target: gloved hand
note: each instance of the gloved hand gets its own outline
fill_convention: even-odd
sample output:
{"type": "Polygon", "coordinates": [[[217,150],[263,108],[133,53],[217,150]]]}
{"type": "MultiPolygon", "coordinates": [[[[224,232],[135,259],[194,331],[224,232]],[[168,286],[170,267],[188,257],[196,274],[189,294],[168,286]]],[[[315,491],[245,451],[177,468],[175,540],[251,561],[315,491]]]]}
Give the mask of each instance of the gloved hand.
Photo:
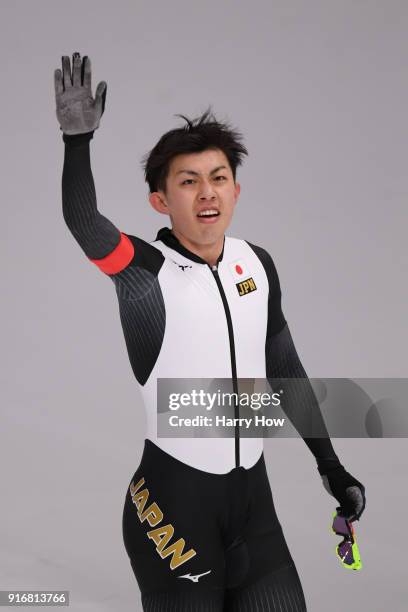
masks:
{"type": "Polygon", "coordinates": [[[328,467],[325,465],[319,465],[318,470],[323,481],[323,485],[330,495],[336,498],[339,503],[343,515],[351,522],[359,519],[365,508],[366,503],[365,492],[365,487],[349,473],[344,468],[340,463],[328,467]]]}
{"type": "Polygon", "coordinates": [[[62,131],[68,135],[73,135],[90,132],[98,128],[101,117],[104,111],[107,87],[107,82],[101,81],[98,85],[93,100],[91,88],[91,63],[89,58],[85,55],[82,61],[79,52],[74,52],[72,59],[72,80],[71,77],[70,60],[68,56],[62,56],[62,73],[60,69],[54,70],[54,79],[56,102],[56,113],[62,131]]]}

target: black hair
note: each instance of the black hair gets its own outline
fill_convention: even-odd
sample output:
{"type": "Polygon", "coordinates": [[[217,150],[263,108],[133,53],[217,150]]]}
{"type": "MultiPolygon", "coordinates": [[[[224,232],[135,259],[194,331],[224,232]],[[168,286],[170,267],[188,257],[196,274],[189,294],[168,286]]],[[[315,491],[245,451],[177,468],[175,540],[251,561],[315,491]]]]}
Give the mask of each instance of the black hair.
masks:
{"type": "Polygon", "coordinates": [[[143,157],[142,164],[146,181],[149,185],[150,193],[157,191],[162,191],[166,194],[166,184],[171,160],[179,154],[195,153],[210,149],[221,149],[229,161],[235,183],[237,166],[242,164],[243,155],[248,155],[248,151],[241,142],[242,134],[232,128],[228,122],[219,122],[211,111],[211,106],[199,117],[191,120],[183,115],[175,115],[183,118],[187,123],[183,126],[169,131],[162,136],[152,150],[143,157]]]}

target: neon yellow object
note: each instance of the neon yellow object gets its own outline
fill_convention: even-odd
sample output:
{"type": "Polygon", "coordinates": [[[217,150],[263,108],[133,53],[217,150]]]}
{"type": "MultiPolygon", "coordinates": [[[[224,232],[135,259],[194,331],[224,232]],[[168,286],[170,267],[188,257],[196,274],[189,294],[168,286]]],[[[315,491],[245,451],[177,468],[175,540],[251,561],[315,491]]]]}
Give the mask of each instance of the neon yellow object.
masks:
{"type": "Polygon", "coordinates": [[[359,570],[363,568],[358,547],[354,530],[352,523],[343,517],[347,525],[349,532],[348,534],[338,533],[333,527],[335,518],[339,516],[337,512],[333,512],[333,520],[331,528],[332,532],[338,535],[343,535],[344,537],[343,541],[338,545],[335,548],[336,553],[342,564],[346,569],[359,570]]]}

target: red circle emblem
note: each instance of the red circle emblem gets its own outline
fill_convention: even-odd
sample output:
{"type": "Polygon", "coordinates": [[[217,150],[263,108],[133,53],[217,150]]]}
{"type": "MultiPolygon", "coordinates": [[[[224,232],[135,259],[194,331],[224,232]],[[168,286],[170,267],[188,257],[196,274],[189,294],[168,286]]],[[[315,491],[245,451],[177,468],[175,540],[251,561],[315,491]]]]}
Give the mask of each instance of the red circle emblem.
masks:
{"type": "Polygon", "coordinates": [[[243,271],[240,265],[237,264],[235,267],[235,269],[238,274],[242,274],[243,272],[243,271]]]}

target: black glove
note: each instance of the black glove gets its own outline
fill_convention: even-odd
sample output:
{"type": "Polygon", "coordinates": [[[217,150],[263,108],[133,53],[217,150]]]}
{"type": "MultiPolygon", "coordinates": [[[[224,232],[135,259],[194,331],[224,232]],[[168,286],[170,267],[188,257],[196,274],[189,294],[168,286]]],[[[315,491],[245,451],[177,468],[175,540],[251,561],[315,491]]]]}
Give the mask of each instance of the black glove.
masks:
{"type": "Polygon", "coordinates": [[[104,111],[107,87],[106,82],[102,81],[98,84],[95,94],[95,100],[92,96],[91,83],[91,61],[86,55],[81,62],[80,53],[74,52],[72,59],[72,80],[71,77],[70,60],[68,56],[62,56],[62,70],[56,69],[54,73],[54,79],[56,103],[56,111],[61,130],[67,135],[74,135],[91,132],[98,128],[101,117],[104,111]]]}
{"type": "Polygon", "coordinates": [[[341,508],[341,513],[350,521],[358,520],[363,512],[366,504],[365,491],[365,487],[349,473],[344,468],[340,463],[332,462],[324,463],[324,461],[318,464],[318,470],[322,478],[323,484],[328,493],[337,499],[341,508]]]}

